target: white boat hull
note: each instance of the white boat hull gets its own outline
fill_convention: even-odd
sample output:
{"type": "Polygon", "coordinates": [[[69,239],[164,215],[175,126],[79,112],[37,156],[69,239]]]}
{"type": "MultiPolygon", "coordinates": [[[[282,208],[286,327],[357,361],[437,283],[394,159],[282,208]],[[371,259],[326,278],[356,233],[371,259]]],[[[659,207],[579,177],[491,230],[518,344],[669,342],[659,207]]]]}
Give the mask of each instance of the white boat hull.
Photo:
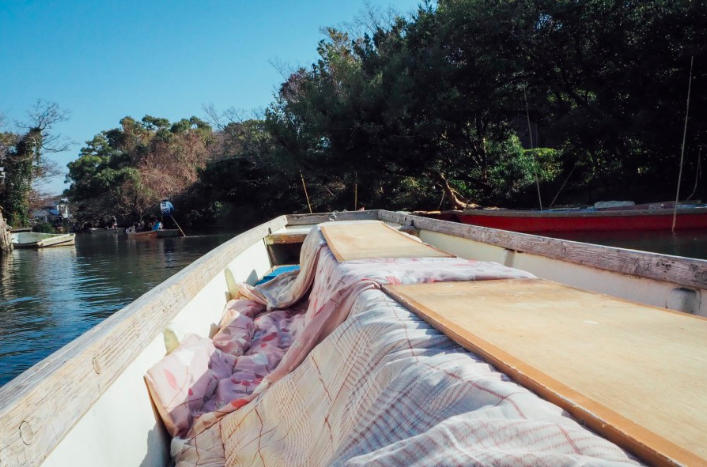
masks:
{"type": "Polygon", "coordinates": [[[34,232],[18,232],[16,233],[12,233],[12,243],[15,248],[43,248],[65,246],[71,246],[75,244],[75,234],[71,233],[67,234],[53,234],[34,232]]]}
{"type": "MultiPolygon", "coordinates": [[[[303,226],[329,221],[329,214],[282,216],[238,236],[198,260],[0,389],[0,466],[129,466],[166,465],[169,461],[169,439],[150,400],[143,378],[148,369],[165,355],[164,330],[168,328],[210,336],[236,281],[253,283],[273,266],[270,259],[276,257],[269,249],[268,234],[290,232],[302,236],[303,226]]],[[[337,220],[358,219],[379,219],[398,225],[415,225],[423,241],[465,258],[491,261],[526,270],[542,278],[651,305],[671,308],[707,316],[707,261],[692,260],[505,232],[384,211],[337,214],[337,220]]]]}

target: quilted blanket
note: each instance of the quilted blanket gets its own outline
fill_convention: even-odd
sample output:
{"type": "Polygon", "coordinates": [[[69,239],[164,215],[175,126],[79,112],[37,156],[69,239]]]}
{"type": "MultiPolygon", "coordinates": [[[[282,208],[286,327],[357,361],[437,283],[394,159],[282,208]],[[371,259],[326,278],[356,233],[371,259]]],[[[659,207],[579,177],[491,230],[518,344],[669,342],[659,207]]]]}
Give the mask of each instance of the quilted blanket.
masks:
{"type": "Polygon", "coordinates": [[[179,350],[201,355],[201,363],[178,357],[151,370],[152,394],[172,404],[164,413],[175,427],[172,453],[178,466],[293,465],[353,465],[362,464],[401,465],[493,464],[512,465],[625,464],[635,462],[619,448],[577,424],[559,408],[535,396],[441,334],[378,290],[384,284],[533,277],[529,274],[493,263],[451,258],[384,259],[337,262],[317,230],[312,231],[303,248],[301,272],[281,277],[263,287],[241,287],[244,298],[228,304],[220,331],[211,343],[199,337],[204,352],[193,352],[194,342],[183,342],[179,350]],[[251,355],[269,341],[279,342],[273,365],[255,369],[248,367],[234,378],[239,358],[251,355]],[[162,376],[167,368],[173,374],[187,375],[173,386],[162,376]],[[272,331],[255,330],[254,319],[269,321],[272,331]],[[212,386],[193,384],[206,378],[212,386]],[[280,317],[266,318],[270,313],[281,313],[280,317]]]}

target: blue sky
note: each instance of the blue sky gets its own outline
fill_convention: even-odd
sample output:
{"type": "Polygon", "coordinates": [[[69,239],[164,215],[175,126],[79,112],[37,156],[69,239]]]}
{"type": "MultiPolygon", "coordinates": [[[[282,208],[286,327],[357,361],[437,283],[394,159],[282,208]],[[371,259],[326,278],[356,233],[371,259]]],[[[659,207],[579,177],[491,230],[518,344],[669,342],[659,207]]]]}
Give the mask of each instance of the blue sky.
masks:
{"type": "MultiPolygon", "coordinates": [[[[138,1],[0,0],[0,111],[10,122],[22,119],[37,99],[55,102],[72,114],[70,120],[57,126],[56,130],[77,143],[70,151],[50,156],[64,169],[67,163],[76,158],[84,142],[103,130],[117,127],[121,118],[128,115],[140,119],[146,114],[176,120],[192,116],[205,117],[202,106],[211,103],[220,110],[232,107],[248,111],[263,108],[271,102],[274,88],[282,81],[281,74],[271,63],[278,62],[294,65],[308,65],[315,61],[317,43],[322,37],[319,28],[353,21],[365,8],[366,0],[330,1],[321,0],[301,1],[268,0],[257,1],[161,0],[138,1]]],[[[421,0],[380,0],[369,4],[386,9],[391,7],[403,14],[412,12],[421,0]]],[[[62,175],[45,188],[52,193],[59,193],[65,188],[62,175]]]]}

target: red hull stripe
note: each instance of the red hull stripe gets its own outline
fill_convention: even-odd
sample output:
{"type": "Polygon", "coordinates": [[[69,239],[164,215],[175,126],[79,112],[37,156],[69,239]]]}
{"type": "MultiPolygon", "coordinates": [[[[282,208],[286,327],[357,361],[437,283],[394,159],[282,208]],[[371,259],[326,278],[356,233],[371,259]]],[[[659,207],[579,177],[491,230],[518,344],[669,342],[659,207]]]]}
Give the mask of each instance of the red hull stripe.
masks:
{"type": "MultiPolygon", "coordinates": [[[[599,217],[600,216],[584,217],[548,217],[536,216],[532,217],[516,216],[490,216],[458,213],[457,218],[463,223],[505,230],[523,232],[591,231],[663,230],[670,230],[672,226],[672,215],[642,215],[632,216],[628,215],[599,217]]],[[[677,214],[676,230],[707,229],[707,213],[700,213],[696,214],[677,214]]]]}

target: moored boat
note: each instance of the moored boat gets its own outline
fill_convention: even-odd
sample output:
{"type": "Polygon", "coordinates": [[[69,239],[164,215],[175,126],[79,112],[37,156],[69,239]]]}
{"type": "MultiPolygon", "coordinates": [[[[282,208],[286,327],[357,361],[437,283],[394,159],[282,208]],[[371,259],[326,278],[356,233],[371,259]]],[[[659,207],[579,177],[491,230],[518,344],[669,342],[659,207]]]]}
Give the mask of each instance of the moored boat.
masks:
{"type": "Polygon", "coordinates": [[[160,238],[177,237],[181,235],[180,231],[177,229],[162,229],[156,231],[156,238],[160,238]]]}
{"type": "MultiPolygon", "coordinates": [[[[479,209],[475,210],[455,211],[454,215],[462,223],[518,232],[604,231],[654,231],[658,230],[671,231],[673,222],[673,207],[628,207],[593,209],[545,210],[541,211],[496,209],[492,210],[479,209]]],[[[682,204],[676,211],[675,230],[686,230],[707,229],[707,205],[686,206],[682,204]]]]}
{"type": "Polygon", "coordinates": [[[156,238],[157,236],[157,231],[152,230],[140,231],[135,231],[132,227],[128,229],[126,229],[125,233],[130,237],[152,238],[156,238]]]}
{"type": "Polygon", "coordinates": [[[75,234],[71,233],[65,234],[53,234],[34,232],[26,232],[12,232],[12,243],[15,248],[42,248],[66,246],[73,246],[75,243],[75,234]]]}
{"type": "MultiPolygon", "coordinates": [[[[168,465],[170,440],[156,415],[142,379],[143,375],[165,355],[165,329],[179,327],[209,337],[214,323],[218,323],[227,300],[233,295],[236,281],[253,284],[279,264],[290,264],[303,240],[303,233],[320,223],[356,220],[380,220],[396,227],[403,226],[415,231],[423,241],[441,250],[472,260],[491,261],[528,271],[538,277],[648,305],[707,316],[707,262],[495,230],[385,211],[281,216],[241,234],[200,259],[0,389],[0,458],[2,466],[37,465],[113,466],[168,465]]],[[[326,416],[320,425],[336,423],[335,417],[326,416]]]]}

